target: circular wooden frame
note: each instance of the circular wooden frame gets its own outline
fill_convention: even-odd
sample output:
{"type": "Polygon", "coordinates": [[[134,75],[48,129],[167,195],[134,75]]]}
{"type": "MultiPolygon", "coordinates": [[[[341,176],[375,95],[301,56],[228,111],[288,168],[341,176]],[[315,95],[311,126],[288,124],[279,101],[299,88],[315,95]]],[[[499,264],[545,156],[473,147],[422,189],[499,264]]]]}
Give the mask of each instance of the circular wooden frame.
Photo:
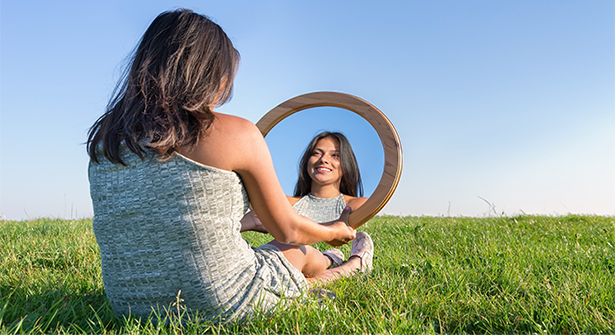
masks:
{"type": "Polygon", "coordinates": [[[348,94],[336,92],[312,92],[292,98],[275,107],[261,118],[256,125],[265,137],[271,129],[280,122],[291,115],[308,108],[329,106],[343,108],[359,115],[369,122],[379,135],[384,152],[384,167],[382,176],[374,192],[367,201],[349,216],[349,225],[356,229],[374,216],[382,209],[392,196],[398,184],[401,174],[403,162],[402,148],[398,134],[389,119],[377,108],[365,100],[348,94]]]}

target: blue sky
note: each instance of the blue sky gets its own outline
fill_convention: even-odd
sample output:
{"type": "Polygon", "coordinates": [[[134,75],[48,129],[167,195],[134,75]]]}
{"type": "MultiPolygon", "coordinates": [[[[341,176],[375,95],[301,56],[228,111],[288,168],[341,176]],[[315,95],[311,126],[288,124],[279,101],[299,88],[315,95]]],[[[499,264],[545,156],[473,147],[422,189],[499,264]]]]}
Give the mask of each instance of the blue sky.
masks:
{"type": "MultiPolygon", "coordinates": [[[[404,168],[398,189],[382,213],[397,215],[444,215],[482,216],[494,213],[482,197],[494,205],[497,213],[562,215],[569,213],[615,215],[615,11],[613,1],[308,1],[109,1],[2,1],[0,10],[0,214],[9,219],[90,217],[92,213],[87,176],[88,161],[83,144],[88,128],[103,112],[126,58],[151,21],[162,11],[183,6],[209,16],[223,27],[242,56],[233,100],[218,110],[256,121],[271,108],[292,97],[312,91],[339,91],[359,96],[381,109],[395,125],[404,146],[404,168]]],[[[372,164],[368,154],[365,170],[372,164]]]]}

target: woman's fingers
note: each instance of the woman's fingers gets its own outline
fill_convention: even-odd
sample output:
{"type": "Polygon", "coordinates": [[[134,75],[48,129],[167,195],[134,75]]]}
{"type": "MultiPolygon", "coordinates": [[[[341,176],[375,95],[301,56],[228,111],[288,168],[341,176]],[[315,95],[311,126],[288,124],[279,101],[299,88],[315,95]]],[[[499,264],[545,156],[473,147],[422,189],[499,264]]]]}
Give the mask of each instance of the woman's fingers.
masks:
{"type": "Polygon", "coordinates": [[[348,225],[348,216],[351,211],[345,209],[341,216],[339,220],[334,222],[332,225],[333,228],[337,230],[337,238],[331,241],[327,242],[329,244],[333,246],[340,246],[348,243],[353,240],[356,236],[356,232],[353,228],[348,225]]]}

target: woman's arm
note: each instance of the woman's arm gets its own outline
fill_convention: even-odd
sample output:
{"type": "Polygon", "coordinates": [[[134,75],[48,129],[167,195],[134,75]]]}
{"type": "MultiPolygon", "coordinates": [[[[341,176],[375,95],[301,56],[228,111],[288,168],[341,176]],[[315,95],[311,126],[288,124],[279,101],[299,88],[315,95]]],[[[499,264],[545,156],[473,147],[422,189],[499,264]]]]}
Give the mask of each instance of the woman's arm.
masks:
{"type": "MultiPolygon", "coordinates": [[[[262,233],[269,233],[253,210],[248,211],[241,220],[241,228],[240,232],[249,231],[254,231],[262,233]]],[[[291,206],[295,203],[301,198],[296,197],[286,196],[291,206]]]]}
{"type": "Polygon", "coordinates": [[[262,233],[269,233],[253,210],[248,211],[241,220],[241,225],[240,232],[250,231],[254,231],[262,233]]]}

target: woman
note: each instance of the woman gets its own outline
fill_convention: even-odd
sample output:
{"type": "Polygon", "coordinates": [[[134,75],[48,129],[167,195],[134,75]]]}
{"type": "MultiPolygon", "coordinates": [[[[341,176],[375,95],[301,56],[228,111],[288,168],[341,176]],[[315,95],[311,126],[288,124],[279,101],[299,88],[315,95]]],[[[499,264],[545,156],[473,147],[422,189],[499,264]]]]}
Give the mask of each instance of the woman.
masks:
{"type": "MultiPolygon", "coordinates": [[[[274,307],[282,296],[297,296],[308,285],[301,271],[312,262],[311,255],[288,257],[274,245],[270,244],[254,249],[240,236],[241,220],[250,203],[273,237],[286,244],[303,245],[324,241],[336,247],[355,239],[355,231],[347,225],[348,209],[336,220],[322,226],[297,214],[288,203],[277,179],[265,141],[256,127],[245,119],[212,111],[230,99],[239,55],[222,29],[206,17],[187,10],[181,9],[160,14],[147,29],[135,51],[129,67],[106,111],[91,128],[88,136],[87,149],[90,157],[89,176],[94,212],[94,230],[100,249],[103,280],[110,303],[117,314],[146,317],[153,311],[166,312],[178,300],[188,313],[198,312],[200,317],[228,319],[249,316],[257,310],[266,311],[274,307]]],[[[342,266],[344,273],[362,266],[358,255],[342,266]]],[[[308,281],[331,277],[331,269],[310,275],[308,281]]],[[[362,243],[352,243],[360,256],[362,243]]]]}
{"type": "MultiPolygon", "coordinates": [[[[362,197],[363,190],[359,168],[352,147],[343,133],[326,131],[319,134],[313,138],[303,154],[299,166],[299,176],[295,188],[294,196],[287,196],[288,200],[297,213],[319,223],[325,223],[334,220],[340,216],[347,205],[354,211],[366,202],[367,198],[362,197]]],[[[324,271],[324,269],[341,266],[344,262],[344,255],[339,249],[331,248],[321,254],[327,257],[313,257],[322,259],[322,262],[315,262],[313,267],[320,266],[312,271],[324,271]]],[[[250,212],[242,220],[244,230],[266,231],[254,213],[250,212]]],[[[282,250],[296,250],[297,254],[309,252],[319,255],[318,251],[313,248],[299,248],[274,241],[272,243],[282,250]]],[[[371,254],[363,256],[364,263],[360,271],[367,272],[371,271],[371,254]]],[[[357,237],[365,239],[371,243],[371,238],[364,232],[358,232],[357,237]]]]}

